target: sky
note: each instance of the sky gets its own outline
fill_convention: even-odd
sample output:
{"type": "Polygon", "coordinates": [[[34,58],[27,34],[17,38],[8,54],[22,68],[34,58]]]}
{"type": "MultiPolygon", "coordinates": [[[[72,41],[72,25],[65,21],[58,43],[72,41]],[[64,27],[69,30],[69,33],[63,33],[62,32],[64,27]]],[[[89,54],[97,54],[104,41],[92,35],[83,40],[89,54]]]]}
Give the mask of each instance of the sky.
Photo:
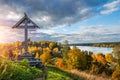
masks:
{"type": "Polygon", "coordinates": [[[63,43],[66,39],[70,43],[80,43],[99,42],[116,42],[120,41],[120,0],[0,0],[0,43],[5,43],[17,41],[23,41],[24,39],[24,30],[22,29],[12,29],[12,25],[13,27],[24,15],[24,13],[26,13],[30,19],[36,23],[40,28],[40,29],[29,30],[28,34],[30,39],[34,41],[38,41],[43,40],[60,42],[63,43]]]}

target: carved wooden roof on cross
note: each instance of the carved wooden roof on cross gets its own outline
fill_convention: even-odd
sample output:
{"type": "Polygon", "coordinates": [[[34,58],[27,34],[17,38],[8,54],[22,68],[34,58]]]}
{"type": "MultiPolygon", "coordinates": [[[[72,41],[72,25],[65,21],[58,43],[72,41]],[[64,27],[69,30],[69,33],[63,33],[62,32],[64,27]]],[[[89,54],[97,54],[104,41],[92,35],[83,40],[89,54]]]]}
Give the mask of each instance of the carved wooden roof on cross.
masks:
{"type": "Polygon", "coordinates": [[[28,17],[26,13],[24,13],[24,17],[19,20],[12,28],[24,28],[25,27],[24,23],[25,25],[25,21],[27,21],[28,27],[29,28],[40,28],[29,18],[28,17]]]}

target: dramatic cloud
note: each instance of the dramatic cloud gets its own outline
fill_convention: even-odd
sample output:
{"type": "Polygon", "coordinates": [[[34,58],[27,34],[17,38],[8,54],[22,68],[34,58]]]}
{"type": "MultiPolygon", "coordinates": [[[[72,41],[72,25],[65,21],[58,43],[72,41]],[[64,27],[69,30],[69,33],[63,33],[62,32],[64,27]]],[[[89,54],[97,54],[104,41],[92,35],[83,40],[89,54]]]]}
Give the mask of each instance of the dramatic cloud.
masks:
{"type": "Polygon", "coordinates": [[[0,12],[2,12],[2,14],[0,16],[0,21],[4,21],[8,22],[9,20],[9,25],[11,20],[11,24],[13,24],[12,22],[16,21],[22,16],[24,12],[28,13],[28,14],[39,26],[44,28],[53,27],[57,27],[61,25],[64,26],[72,24],[89,18],[96,15],[97,9],[98,8],[107,2],[109,0],[51,0],[35,0],[37,1],[31,0],[19,0],[21,1],[15,0],[1,0],[0,3],[0,12]]]}
{"type": "Polygon", "coordinates": [[[116,26],[111,27],[112,29],[107,28],[104,26],[99,25],[97,26],[88,26],[78,27],[80,28],[80,32],[79,33],[77,28],[76,30],[76,26],[73,26],[70,30],[69,28],[65,29],[67,27],[71,25],[76,23],[81,22],[88,19],[100,14],[107,14],[117,10],[119,10],[120,2],[120,0],[116,0],[112,1],[108,0],[0,0],[0,13],[1,11],[0,18],[0,24],[1,28],[0,29],[4,32],[0,32],[0,40],[1,38],[3,42],[10,42],[18,40],[24,40],[24,36],[23,30],[14,30],[10,28],[25,14],[22,13],[26,12],[31,19],[42,29],[34,31],[29,31],[29,38],[30,38],[35,41],[44,40],[50,40],[59,42],[63,42],[66,40],[67,40],[71,43],[82,42],[92,42],[97,41],[95,42],[108,41],[108,40],[111,41],[120,40],[119,38],[120,36],[119,30],[120,30],[118,26],[115,28],[114,27],[116,26]],[[5,34],[5,37],[2,36],[5,34]],[[73,29],[74,27],[74,31],[73,33],[73,29]],[[62,30],[61,31],[61,32],[58,31],[62,30]],[[58,32],[55,31],[57,30],[58,32]]]}

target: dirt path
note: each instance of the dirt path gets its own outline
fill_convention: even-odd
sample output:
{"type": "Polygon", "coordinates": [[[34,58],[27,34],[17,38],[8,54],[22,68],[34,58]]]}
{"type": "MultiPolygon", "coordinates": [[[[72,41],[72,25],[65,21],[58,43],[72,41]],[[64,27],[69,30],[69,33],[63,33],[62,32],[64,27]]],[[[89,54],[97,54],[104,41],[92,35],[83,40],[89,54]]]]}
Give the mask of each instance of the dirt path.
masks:
{"type": "Polygon", "coordinates": [[[36,78],[38,79],[33,79],[36,80],[44,80],[41,78],[36,78]]]}

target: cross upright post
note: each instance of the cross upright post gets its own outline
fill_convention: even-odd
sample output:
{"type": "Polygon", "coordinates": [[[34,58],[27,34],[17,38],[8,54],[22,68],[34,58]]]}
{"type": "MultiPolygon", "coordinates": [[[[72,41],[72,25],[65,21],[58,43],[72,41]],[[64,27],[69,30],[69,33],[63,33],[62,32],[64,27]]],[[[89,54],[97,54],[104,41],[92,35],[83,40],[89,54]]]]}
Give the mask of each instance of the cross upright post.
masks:
{"type": "Polygon", "coordinates": [[[25,24],[25,36],[24,34],[25,38],[25,47],[24,45],[25,49],[25,53],[29,52],[28,51],[28,24],[27,26],[28,22],[26,19],[25,24]]]}

